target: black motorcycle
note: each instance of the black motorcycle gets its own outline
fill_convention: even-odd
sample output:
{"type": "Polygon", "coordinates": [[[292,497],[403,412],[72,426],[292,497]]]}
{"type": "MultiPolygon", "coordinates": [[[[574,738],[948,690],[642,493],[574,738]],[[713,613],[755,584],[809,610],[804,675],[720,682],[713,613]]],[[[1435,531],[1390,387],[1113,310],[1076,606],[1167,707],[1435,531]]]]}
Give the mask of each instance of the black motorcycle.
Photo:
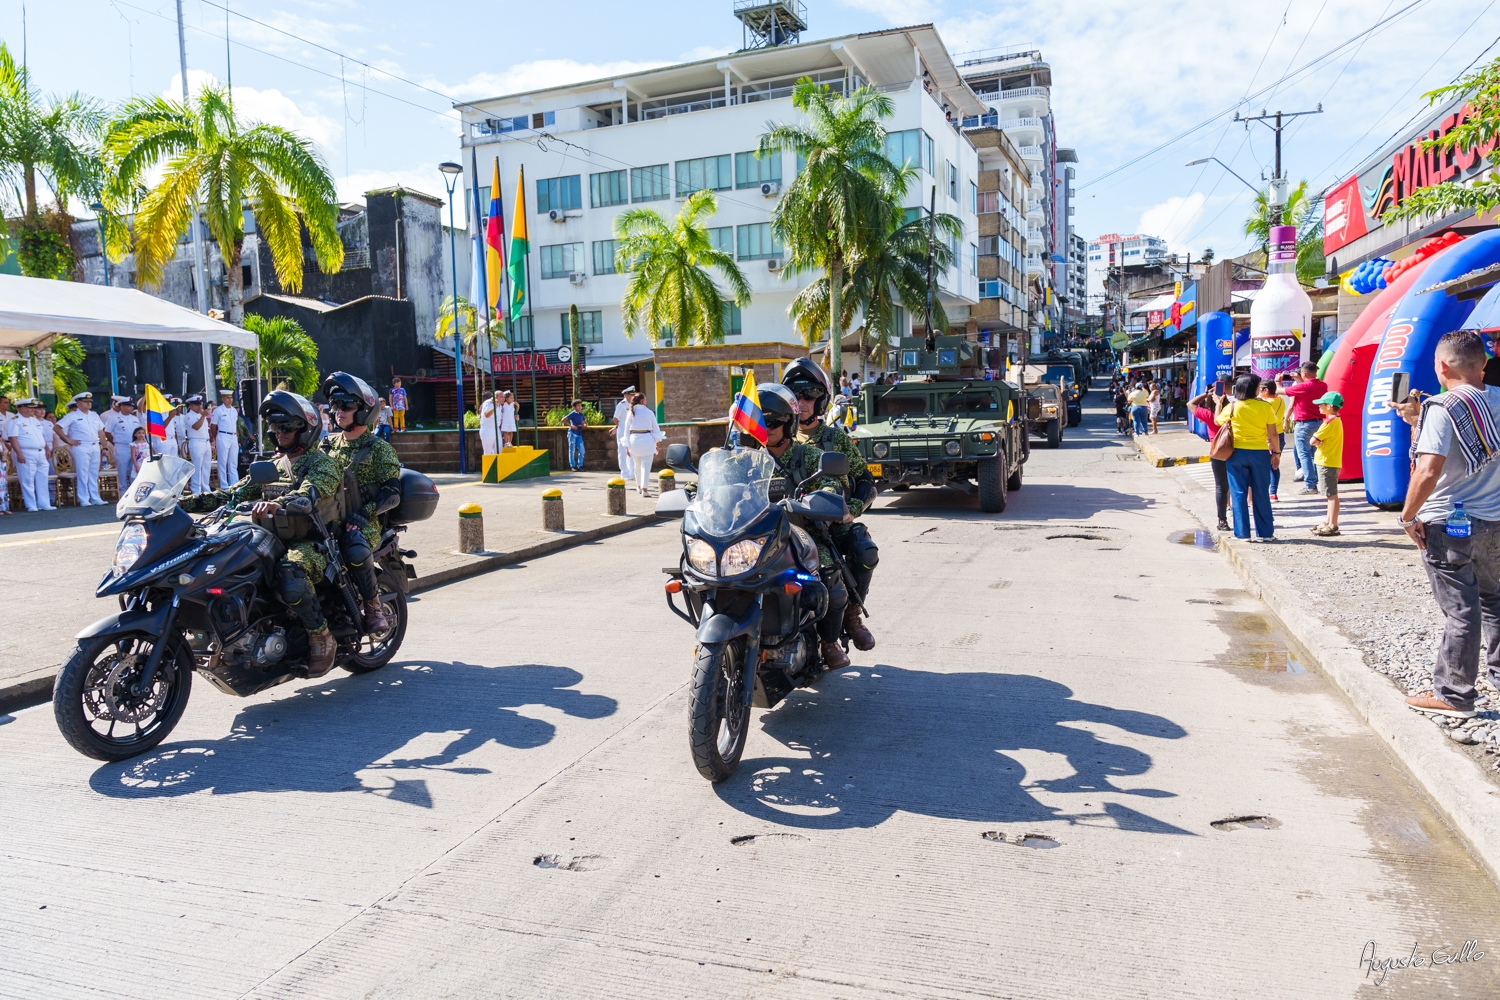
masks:
{"type": "MultiPolygon", "coordinates": [[[[278,535],[288,517],[309,517],[312,536],[328,557],[328,572],[315,585],[338,648],[336,665],[356,674],[384,667],[400,647],[407,625],[406,591],[415,552],[401,549],[397,538],[407,522],[429,518],[438,498],[431,480],[411,470],[402,470],[402,503],[383,518],[386,525],[376,551],[378,593],[391,625],[380,631],[365,630],[360,598],[340,558],[338,532],[323,524],[315,511],[251,520],[250,501],[234,501],[195,522],[177,503],[194,467],[170,454],[147,464],[117,504],[117,516],[124,521],[111,567],[96,590],[96,596],[118,596],[121,611],[98,620],[77,635],[78,644],[54,681],[54,716],[65,739],[81,754],[103,760],[122,760],[152,749],[172,731],[186,707],[195,670],[224,692],[245,697],[287,681],[308,677],[308,636],[274,590],[275,567],[286,549],[278,535]]],[[[276,482],[279,472],[270,461],[252,463],[248,477],[256,483],[276,482]]]]}
{"type": "MultiPolygon", "coordinates": [[[[803,493],[806,483],[796,485],[790,496],[776,496],[775,462],[765,450],[727,447],[706,452],[698,469],[692,467],[686,445],[671,445],[666,460],[671,469],[698,473],[695,499],[683,488],[662,494],[655,509],[661,515],[682,516],[683,555],[665,588],[670,610],[696,628],[696,658],[690,693],[690,744],[694,765],[705,778],[718,783],[734,772],[744,751],[752,707],[772,708],[794,689],[813,683],[825,673],[816,626],[828,611],[828,592],[819,575],[819,554],[815,536],[843,518],[847,508],[843,498],[824,492],[803,493]],[[681,593],[687,608],[679,608],[673,597],[681,593]]],[[[846,476],[848,457],[828,451],[820,456],[820,475],[846,476]]]]}

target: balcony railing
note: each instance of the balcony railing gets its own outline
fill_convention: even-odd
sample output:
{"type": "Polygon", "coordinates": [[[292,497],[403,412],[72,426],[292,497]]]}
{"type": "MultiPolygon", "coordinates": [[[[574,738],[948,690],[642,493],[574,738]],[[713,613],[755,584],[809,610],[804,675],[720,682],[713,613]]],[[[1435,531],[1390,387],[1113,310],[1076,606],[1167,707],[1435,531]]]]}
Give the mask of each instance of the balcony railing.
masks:
{"type": "Polygon", "coordinates": [[[1029,86],[1004,90],[992,88],[984,91],[975,87],[975,92],[978,96],[992,99],[1007,100],[1033,98],[1050,98],[1050,88],[1044,87],[1029,86]]]}
{"type": "Polygon", "coordinates": [[[1013,130],[1032,129],[1043,130],[1043,120],[1039,117],[1020,117],[1018,118],[1004,119],[999,122],[999,127],[1007,131],[1013,130]]]}
{"type": "Polygon", "coordinates": [[[1038,145],[1027,145],[1019,147],[1018,151],[1023,158],[1037,159],[1039,160],[1043,159],[1043,153],[1042,148],[1038,145]]]}

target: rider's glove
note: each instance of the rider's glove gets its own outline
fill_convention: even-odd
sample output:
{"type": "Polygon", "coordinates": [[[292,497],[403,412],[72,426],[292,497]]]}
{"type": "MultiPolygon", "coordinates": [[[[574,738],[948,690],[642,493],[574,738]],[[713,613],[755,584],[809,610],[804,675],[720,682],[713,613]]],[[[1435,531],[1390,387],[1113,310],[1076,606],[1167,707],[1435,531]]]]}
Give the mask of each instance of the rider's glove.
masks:
{"type": "Polygon", "coordinates": [[[282,501],[282,506],[285,511],[292,514],[303,515],[310,514],[313,509],[313,503],[311,499],[305,496],[292,496],[282,501]]]}

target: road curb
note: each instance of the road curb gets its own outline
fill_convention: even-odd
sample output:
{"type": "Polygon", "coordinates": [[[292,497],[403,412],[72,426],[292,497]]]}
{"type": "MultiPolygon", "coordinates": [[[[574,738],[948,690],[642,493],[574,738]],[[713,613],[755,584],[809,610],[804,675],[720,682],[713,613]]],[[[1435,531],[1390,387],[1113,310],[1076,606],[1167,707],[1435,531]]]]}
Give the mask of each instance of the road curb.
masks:
{"type": "Polygon", "coordinates": [[[1167,456],[1139,435],[1133,435],[1131,441],[1149,463],[1159,468],[1204,463],[1210,460],[1208,456],[1189,456],[1175,457],[1167,456]]]}
{"type": "Polygon", "coordinates": [[[1249,544],[1221,535],[1216,543],[1250,593],[1264,601],[1293,636],[1314,656],[1320,668],[1340,689],[1360,716],[1384,741],[1413,774],[1454,829],[1467,841],[1469,848],[1493,878],[1500,879],[1500,790],[1488,779],[1481,766],[1455,749],[1444,731],[1406,707],[1401,693],[1366,664],[1363,653],[1332,627],[1303,608],[1303,595],[1291,585],[1280,571],[1251,553],[1249,544]]]}
{"type": "MultiPolygon", "coordinates": [[[[625,533],[664,520],[653,514],[629,515],[615,522],[596,528],[555,538],[516,550],[475,556],[472,562],[442,570],[427,576],[418,576],[408,587],[408,593],[419,593],[529,560],[625,533]]],[[[50,699],[55,675],[50,673],[40,677],[36,676],[0,681],[0,713],[6,713],[40,704],[50,699]]]]}

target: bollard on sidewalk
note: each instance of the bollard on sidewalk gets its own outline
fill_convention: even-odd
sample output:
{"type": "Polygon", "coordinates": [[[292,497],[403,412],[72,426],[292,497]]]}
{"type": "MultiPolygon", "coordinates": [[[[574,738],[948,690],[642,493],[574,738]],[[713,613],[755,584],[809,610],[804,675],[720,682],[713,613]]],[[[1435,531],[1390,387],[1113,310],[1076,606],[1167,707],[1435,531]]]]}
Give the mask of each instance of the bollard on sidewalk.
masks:
{"type": "Polygon", "coordinates": [[[658,488],[659,494],[665,493],[677,488],[675,480],[675,474],[671,468],[663,468],[658,475],[658,488]]]}
{"type": "Polygon", "coordinates": [[[485,551],[482,509],[479,504],[471,502],[458,507],[459,523],[459,553],[476,553],[485,551]]]}
{"type": "Polygon", "coordinates": [[[625,480],[619,476],[609,480],[607,486],[607,513],[611,515],[626,515],[625,480]]]}
{"type": "Polygon", "coordinates": [[[543,529],[551,531],[565,531],[564,507],[561,490],[557,488],[552,488],[545,491],[542,496],[543,529]]]}

